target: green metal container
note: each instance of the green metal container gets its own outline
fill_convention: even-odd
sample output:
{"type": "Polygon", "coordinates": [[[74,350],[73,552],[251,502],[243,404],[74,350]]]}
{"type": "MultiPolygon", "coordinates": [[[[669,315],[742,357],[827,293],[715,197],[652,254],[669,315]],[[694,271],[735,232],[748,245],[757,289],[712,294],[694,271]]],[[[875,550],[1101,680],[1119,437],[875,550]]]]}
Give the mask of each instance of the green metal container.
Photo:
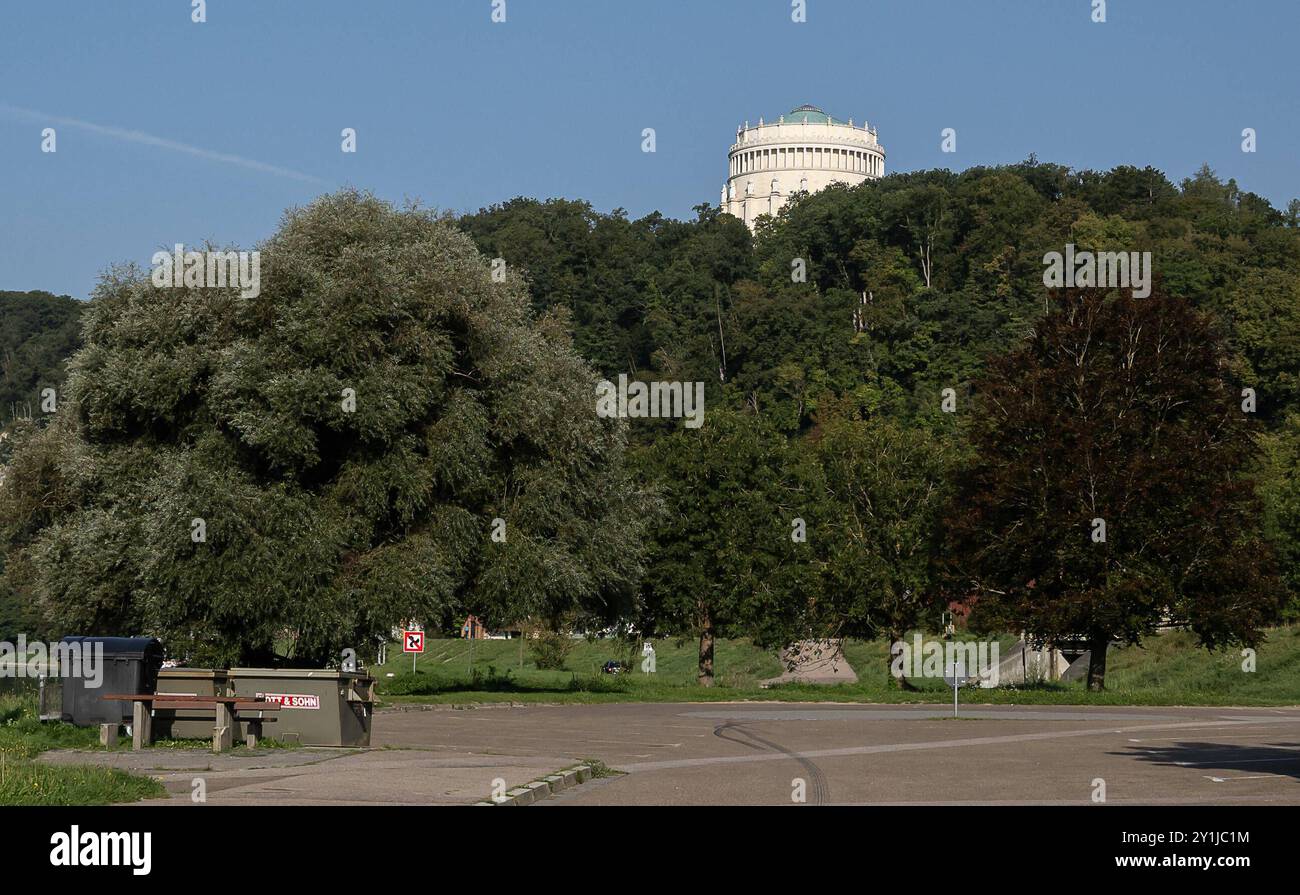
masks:
{"type": "MultiPolygon", "coordinates": [[[[156,691],[160,695],[181,695],[215,697],[232,695],[229,689],[228,674],[224,669],[212,669],[176,667],[162,669],[158,675],[156,691]]],[[[159,709],[154,711],[153,730],[155,738],[177,738],[210,739],[213,735],[215,723],[215,710],[209,709],[159,709]]]]}
{"type": "MultiPolygon", "coordinates": [[[[275,720],[265,725],[264,735],[272,738],[320,746],[369,746],[373,713],[374,679],[364,672],[347,672],[336,669],[280,669],[234,668],[229,671],[229,684],[234,696],[266,699],[280,704],[281,710],[265,714],[275,720]]],[[[234,733],[237,740],[244,736],[244,724],[236,720],[234,733]]]]}

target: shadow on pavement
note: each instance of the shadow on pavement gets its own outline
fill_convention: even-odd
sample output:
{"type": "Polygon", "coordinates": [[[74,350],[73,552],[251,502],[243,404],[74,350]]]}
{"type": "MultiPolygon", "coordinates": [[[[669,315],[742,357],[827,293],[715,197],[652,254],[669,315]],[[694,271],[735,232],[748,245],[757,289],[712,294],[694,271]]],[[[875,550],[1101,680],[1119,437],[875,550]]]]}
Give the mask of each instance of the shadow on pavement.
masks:
{"type": "Polygon", "coordinates": [[[1185,742],[1157,748],[1134,746],[1127,752],[1113,752],[1112,755],[1125,755],[1143,762],[1201,770],[1234,771],[1246,773],[1281,775],[1300,779],[1300,743],[1257,744],[1245,745],[1203,742],[1185,742]]]}

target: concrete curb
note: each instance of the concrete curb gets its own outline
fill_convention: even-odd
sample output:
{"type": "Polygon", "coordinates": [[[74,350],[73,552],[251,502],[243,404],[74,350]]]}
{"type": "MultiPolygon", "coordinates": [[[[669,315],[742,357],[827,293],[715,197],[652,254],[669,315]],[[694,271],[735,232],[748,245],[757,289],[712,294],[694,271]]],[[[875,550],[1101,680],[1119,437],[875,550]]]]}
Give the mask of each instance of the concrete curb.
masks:
{"type": "Polygon", "coordinates": [[[560,771],[528,784],[508,790],[505,796],[498,800],[487,799],[472,803],[477,806],[524,806],[544,799],[561,791],[589,781],[593,776],[591,767],[587,765],[577,765],[560,771]]]}

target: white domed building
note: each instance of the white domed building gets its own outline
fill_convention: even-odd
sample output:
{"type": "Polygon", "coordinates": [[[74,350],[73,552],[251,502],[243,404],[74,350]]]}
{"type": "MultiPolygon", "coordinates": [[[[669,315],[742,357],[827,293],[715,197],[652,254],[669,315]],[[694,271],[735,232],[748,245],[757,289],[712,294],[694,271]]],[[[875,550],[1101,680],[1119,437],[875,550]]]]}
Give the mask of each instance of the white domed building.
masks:
{"type": "Polygon", "coordinates": [[[885,153],[877,138],[877,132],[865,123],[857,127],[850,118],[847,122],[836,120],[815,106],[804,105],[782,116],[774,123],[765,123],[761,118],[754,128],[747,122],[737,130],[737,137],[729,152],[729,175],[722,191],[721,210],[742,219],[752,230],[758,217],[763,214],[776,215],[795,192],[816,192],[836,182],[854,185],[884,176],[885,153]]]}

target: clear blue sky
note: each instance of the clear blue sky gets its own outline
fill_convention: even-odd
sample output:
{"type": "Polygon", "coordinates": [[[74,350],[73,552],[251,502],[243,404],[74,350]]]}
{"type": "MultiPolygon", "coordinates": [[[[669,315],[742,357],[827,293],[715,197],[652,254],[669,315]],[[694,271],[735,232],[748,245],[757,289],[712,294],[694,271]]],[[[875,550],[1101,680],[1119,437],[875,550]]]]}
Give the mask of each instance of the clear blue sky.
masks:
{"type": "Polygon", "coordinates": [[[690,217],[692,205],[717,201],[735,126],[812,102],[833,114],[876,125],[893,171],[1015,162],[1029,155],[1081,168],[1152,164],[1178,182],[1204,162],[1280,207],[1300,193],[1300,1],[1286,0],[1109,0],[1105,25],[1090,22],[1091,0],[808,0],[808,22],[792,23],[789,0],[507,0],[507,23],[490,22],[491,0],[208,0],[206,24],[190,22],[190,0],[6,0],[0,7],[0,289],[44,289],[86,298],[102,268],[118,261],[146,262],[157,248],[211,240],[248,246],[273,232],[284,209],[346,184],[461,212],[520,195],[584,198],[600,209],[690,217]],[[339,151],[344,126],[359,132],[355,156],[339,151]],[[1258,130],[1259,152],[1240,152],[1242,128],[1258,130]],[[940,130],[957,129],[958,153],[940,152],[940,130]],[[57,128],[57,153],[40,152],[40,131],[57,128]],[[641,153],[641,131],[657,130],[657,153],[641,153]]]}

